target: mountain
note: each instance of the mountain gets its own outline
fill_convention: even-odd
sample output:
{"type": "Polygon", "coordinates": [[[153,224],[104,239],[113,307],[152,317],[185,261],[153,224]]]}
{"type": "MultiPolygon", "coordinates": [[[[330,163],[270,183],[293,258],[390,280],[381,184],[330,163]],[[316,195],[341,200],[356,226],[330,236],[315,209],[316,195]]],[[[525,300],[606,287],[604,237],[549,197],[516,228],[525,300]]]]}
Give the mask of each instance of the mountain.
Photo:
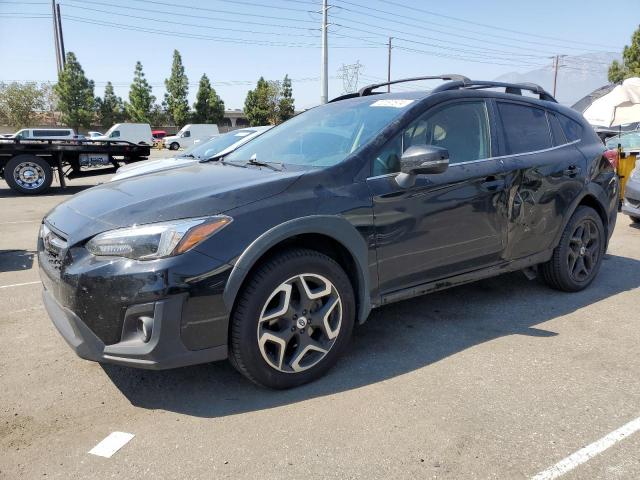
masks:
{"type": "MultiPolygon", "coordinates": [[[[608,67],[613,60],[621,61],[621,55],[611,52],[600,52],[574,56],[567,56],[560,59],[560,67],[558,71],[558,77],[556,95],[558,102],[567,105],[571,105],[594,90],[608,83],[607,76],[608,67]]],[[[552,64],[553,60],[549,59],[549,67],[544,67],[523,73],[512,72],[501,75],[494,80],[498,81],[518,83],[523,82],[532,82],[540,85],[548,91],[552,93],[554,70],[552,64]]]]}

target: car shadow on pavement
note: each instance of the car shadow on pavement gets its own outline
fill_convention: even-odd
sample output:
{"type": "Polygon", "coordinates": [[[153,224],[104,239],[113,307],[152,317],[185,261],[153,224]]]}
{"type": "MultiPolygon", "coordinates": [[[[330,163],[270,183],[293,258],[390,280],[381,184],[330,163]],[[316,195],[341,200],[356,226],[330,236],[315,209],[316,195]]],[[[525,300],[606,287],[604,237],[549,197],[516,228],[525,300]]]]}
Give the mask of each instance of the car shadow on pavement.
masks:
{"type": "Polygon", "coordinates": [[[35,252],[24,250],[0,250],[0,273],[16,271],[29,270],[33,267],[33,264],[35,252]]]}
{"type": "Polygon", "coordinates": [[[555,291],[536,281],[529,281],[519,272],[494,278],[394,304],[375,310],[364,325],[356,329],[348,352],[327,375],[313,383],[288,391],[272,391],[255,386],[239,374],[226,361],[165,371],[145,371],[111,365],[102,366],[107,375],[134,406],[150,409],[161,409],[199,417],[218,417],[271,408],[346,391],[389,379],[423,368],[476,345],[509,335],[540,337],[542,341],[558,334],[539,325],[620,293],[640,286],[640,261],[607,254],[599,275],[591,286],[584,291],[573,294],[555,291]]]}

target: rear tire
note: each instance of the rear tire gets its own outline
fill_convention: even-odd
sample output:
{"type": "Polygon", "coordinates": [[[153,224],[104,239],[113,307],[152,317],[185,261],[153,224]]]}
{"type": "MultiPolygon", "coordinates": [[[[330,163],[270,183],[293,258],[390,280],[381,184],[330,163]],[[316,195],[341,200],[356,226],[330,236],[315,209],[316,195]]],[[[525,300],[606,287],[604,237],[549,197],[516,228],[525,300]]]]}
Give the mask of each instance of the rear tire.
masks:
{"type": "Polygon", "coordinates": [[[172,142],[169,147],[170,150],[178,150],[179,148],[179,144],[176,142],[172,142]]]}
{"type": "Polygon", "coordinates": [[[597,275],[605,252],[606,242],[605,230],[601,218],[595,210],[586,206],[580,206],[574,213],[565,228],[558,245],[554,250],[552,257],[548,262],[540,266],[540,270],[543,280],[554,289],[570,292],[577,292],[587,287],[597,275]]]}
{"type": "Polygon", "coordinates": [[[39,157],[33,155],[23,154],[12,158],[7,164],[4,170],[4,176],[6,181],[10,188],[22,194],[33,195],[45,192],[50,186],[53,180],[53,169],[47,161],[39,157]]]}
{"type": "Polygon", "coordinates": [[[347,346],[353,329],[355,314],[355,301],[352,287],[348,277],[339,265],[331,258],[314,250],[296,249],[278,254],[257,268],[239,294],[236,306],[232,316],[230,338],[230,362],[237,370],[253,382],[269,388],[282,389],[298,386],[317,379],[330,369],[347,346]]]}

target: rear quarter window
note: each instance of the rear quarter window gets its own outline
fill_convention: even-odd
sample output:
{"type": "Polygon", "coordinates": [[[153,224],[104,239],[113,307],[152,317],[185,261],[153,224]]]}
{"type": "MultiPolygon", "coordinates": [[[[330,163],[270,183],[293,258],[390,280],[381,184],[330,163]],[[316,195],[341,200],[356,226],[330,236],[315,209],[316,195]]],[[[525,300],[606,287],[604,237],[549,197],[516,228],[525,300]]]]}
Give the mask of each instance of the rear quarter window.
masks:
{"type": "Polygon", "coordinates": [[[500,102],[498,102],[498,108],[502,123],[507,152],[509,154],[515,154],[546,149],[552,146],[551,136],[545,110],[520,104],[500,102]]]}
{"type": "Polygon", "coordinates": [[[574,120],[562,114],[558,114],[558,119],[561,125],[566,137],[570,142],[582,139],[583,133],[583,129],[582,125],[574,120]]]}

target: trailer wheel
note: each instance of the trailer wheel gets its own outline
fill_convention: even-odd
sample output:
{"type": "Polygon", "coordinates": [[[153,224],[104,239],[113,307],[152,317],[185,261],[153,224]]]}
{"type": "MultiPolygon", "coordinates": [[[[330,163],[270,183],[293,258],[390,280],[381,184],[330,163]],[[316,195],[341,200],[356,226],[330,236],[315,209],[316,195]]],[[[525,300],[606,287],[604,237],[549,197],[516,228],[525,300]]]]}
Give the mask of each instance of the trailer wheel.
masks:
{"type": "Polygon", "coordinates": [[[51,185],[53,178],[53,170],[47,161],[39,157],[32,155],[24,154],[12,158],[7,164],[5,168],[4,175],[6,181],[10,188],[22,194],[40,194],[47,190],[51,185]]]}

